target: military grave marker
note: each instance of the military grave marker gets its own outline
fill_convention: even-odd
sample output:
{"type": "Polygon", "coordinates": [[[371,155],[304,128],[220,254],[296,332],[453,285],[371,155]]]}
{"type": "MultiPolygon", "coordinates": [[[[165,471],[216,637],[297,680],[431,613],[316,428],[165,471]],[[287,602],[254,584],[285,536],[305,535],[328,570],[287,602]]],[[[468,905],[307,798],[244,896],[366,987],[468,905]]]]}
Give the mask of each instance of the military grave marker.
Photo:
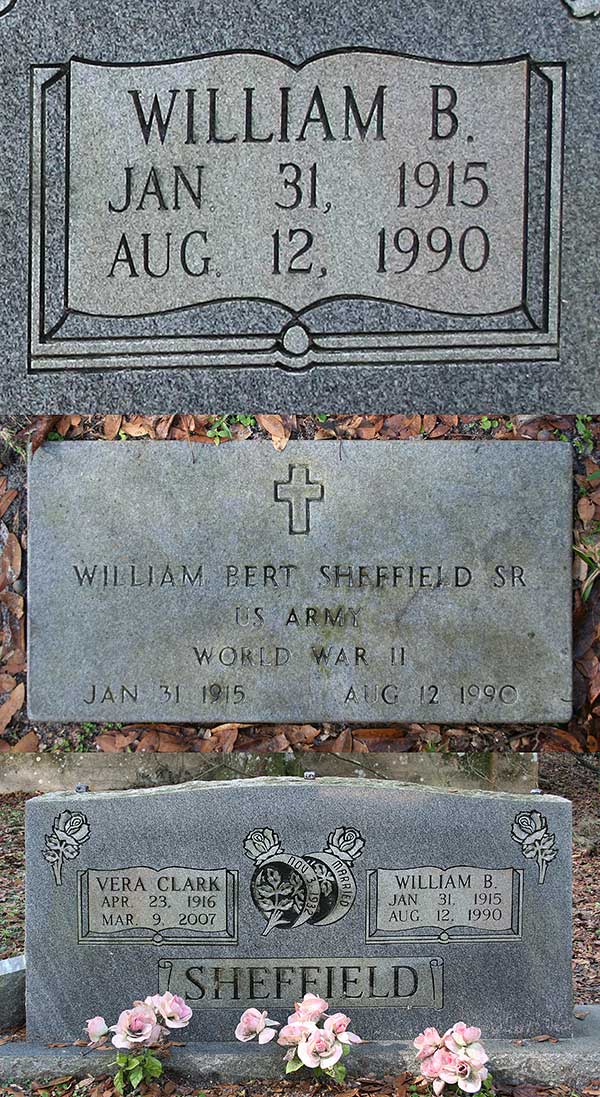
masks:
{"type": "Polygon", "coordinates": [[[184,443],[49,443],[34,455],[30,468],[29,601],[29,711],[32,719],[123,722],[397,722],[410,721],[509,723],[567,721],[571,714],[571,453],[563,443],[292,443],[281,454],[267,443],[192,448],[184,443]]]}

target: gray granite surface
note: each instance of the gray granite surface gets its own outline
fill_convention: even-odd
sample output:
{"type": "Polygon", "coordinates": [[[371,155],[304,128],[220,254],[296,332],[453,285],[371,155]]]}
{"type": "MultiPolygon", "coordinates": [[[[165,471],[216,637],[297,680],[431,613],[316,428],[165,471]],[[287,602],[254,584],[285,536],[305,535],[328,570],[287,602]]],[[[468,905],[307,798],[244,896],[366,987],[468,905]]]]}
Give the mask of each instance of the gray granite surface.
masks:
{"type": "Polygon", "coordinates": [[[23,954],[5,959],[0,961],[0,1032],[21,1028],[25,1021],[25,958],[23,954]]]}
{"type": "Polygon", "coordinates": [[[443,1029],[460,1015],[475,1020],[488,1036],[571,1035],[571,805],[561,797],[448,791],[373,780],[258,778],[236,782],[190,783],[175,788],[90,794],[47,794],[27,802],[27,1029],[31,1040],[76,1039],[87,1016],[113,1016],[132,999],[168,989],[183,995],[195,1011],[188,1036],[208,1041],[229,1040],[238,1015],[249,1004],[265,1007],[280,1022],[305,990],[316,992],[351,1015],[359,1033],[370,1039],[408,1038],[431,1023],[443,1029]]]}
{"type": "Polygon", "coordinates": [[[29,484],[29,711],[31,719],[121,722],[404,722],[505,723],[567,721],[571,714],[571,456],[568,444],[470,443],[292,443],[280,454],[268,443],[191,448],[184,443],[48,443],[32,457],[29,484]]]}
{"type": "Polygon", "coordinates": [[[549,0],[439,0],[432,6],[415,0],[298,4],[228,0],[224,3],[110,2],[59,0],[50,6],[18,0],[0,12],[2,95],[2,226],[0,412],[237,410],[370,411],[599,411],[597,301],[600,212],[600,127],[595,94],[600,25],[583,4],[549,0]],[[162,114],[149,123],[154,94],[162,114]]]}

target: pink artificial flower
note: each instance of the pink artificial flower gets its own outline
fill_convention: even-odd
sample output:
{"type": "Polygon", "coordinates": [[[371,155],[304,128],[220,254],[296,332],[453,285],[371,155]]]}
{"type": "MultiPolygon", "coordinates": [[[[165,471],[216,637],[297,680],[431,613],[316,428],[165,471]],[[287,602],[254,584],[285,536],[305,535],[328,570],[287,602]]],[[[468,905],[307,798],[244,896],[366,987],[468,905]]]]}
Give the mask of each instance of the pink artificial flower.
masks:
{"type": "Polygon", "coordinates": [[[258,1037],[259,1044],[266,1044],[275,1037],[274,1027],[278,1027],[278,1022],[269,1019],[266,1010],[262,1012],[255,1008],[249,1008],[243,1013],[235,1030],[235,1035],[238,1040],[246,1042],[258,1037]]]}
{"type": "Polygon", "coordinates": [[[329,1008],[329,1004],[323,999],[318,996],[311,993],[306,993],[300,1003],[295,1003],[295,1012],[288,1019],[288,1023],[303,1022],[317,1022],[329,1008]]]}
{"type": "Polygon", "coordinates": [[[145,1002],[135,1002],[132,1009],[123,1011],[120,1015],[116,1025],[109,1030],[115,1033],[111,1041],[115,1047],[128,1050],[137,1045],[151,1046],[157,1043],[163,1031],[157,1020],[154,1009],[145,1002]]]}
{"type": "Polygon", "coordinates": [[[467,1093],[476,1093],[480,1091],[484,1080],[488,1077],[488,1070],[484,1065],[476,1066],[468,1060],[460,1058],[458,1068],[458,1078],[457,1080],[458,1088],[467,1093]]]}
{"type": "Polygon", "coordinates": [[[347,1031],[351,1019],[342,1013],[337,1013],[328,1017],[324,1023],[324,1030],[329,1031],[335,1034],[339,1042],[343,1044],[362,1043],[361,1038],[352,1032],[347,1031]]]}
{"type": "Polygon", "coordinates": [[[479,1041],[481,1036],[481,1030],[473,1026],[468,1026],[463,1022],[458,1022],[444,1035],[453,1037],[457,1043],[464,1045],[474,1043],[479,1041]]]}
{"type": "MultiPolygon", "coordinates": [[[[467,1093],[476,1093],[480,1091],[483,1080],[488,1076],[487,1068],[482,1065],[476,1066],[466,1058],[456,1056],[444,1048],[437,1055],[436,1069],[437,1077],[433,1083],[434,1092],[438,1095],[442,1092],[444,1084],[455,1085],[461,1090],[467,1093]]],[[[436,1059],[435,1055],[432,1059],[436,1059]]]]}
{"type": "Polygon", "coordinates": [[[431,1055],[422,1060],[420,1064],[420,1069],[423,1076],[429,1079],[436,1079],[440,1075],[442,1070],[453,1062],[454,1058],[445,1047],[439,1048],[431,1055]]]}
{"type": "Polygon", "coordinates": [[[480,1070],[488,1060],[485,1050],[479,1041],[481,1034],[481,1030],[475,1026],[468,1027],[463,1022],[459,1022],[444,1034],[444,1044],[450,1052],[469,1062],[474,1069],[480,1070]]]}
{"type": "Polygon", "coordinates": [[[153,1008],[156,1013],[169,1029],[179,1029],[187,1026],[192,1016],[192,1010],[182,998],[167,991],[162,996],[156,995],[146,998],[145,1004],[153,1008]]]}
{"type": "Polygon", "coordinates": [[[343,1046],[336,1037],[335,1033],[321,1029],[315,1028],[307,1037],[298,1044],[297,1053],[303,1064],[311,1068],[321,1067],[323,1069],[327,1069],[333,1066],[341,1057],[343,1053],[343,1046]]]}
{"type": "Polygon", "coordinates": [[[100,1016],[97,1016],[86,1021],[86,1029],[90,1042],[95,1043],[108,1033],[109,1029],[104,1018],[100,1016]]]}
{"type": "Polygon", "coordinates": [[[306,1038],[314,1031],[316,1027],[313,1023],[307,1022],[292,1022],[282,1027],[276,1041],[280,1046],[289,1047],[297,1047],[302,1040],[306,1038]]]}
{"type": "Polygon", "coordinates": [[[433,1055],[438,1048],[442,1045],[442,1038],[436,1028],[428,1027],[413,1041],[413,1046],[417,1049],[418,1053],[416,1059],[420,1061],[433,1055]]]}

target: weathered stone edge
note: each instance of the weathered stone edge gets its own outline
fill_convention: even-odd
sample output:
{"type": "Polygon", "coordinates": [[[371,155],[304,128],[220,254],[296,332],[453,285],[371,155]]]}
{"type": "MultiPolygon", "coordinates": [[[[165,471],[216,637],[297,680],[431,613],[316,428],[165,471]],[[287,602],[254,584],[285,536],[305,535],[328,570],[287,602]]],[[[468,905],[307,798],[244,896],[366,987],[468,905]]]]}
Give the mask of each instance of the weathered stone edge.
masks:
{"type": "MultiPolygon", "coordinates": [[[[512,1085],[526,1081],[549,1085],[562,1083],[579,1088],[600,1076],[600,1004],[577,1008],[577,1013],[586,1015],[575,1019],[575,1037],[558,1043],[525,1041],[519,1046],[508,1040],[485,1040],[494,1076],[502,1084],[512,1085]]],[[[279,1047],[220,1043],[205,1045],[190,1043],[184,1047],[172,1049],[167,1068],[170,1075],[201,1084],[221,1081],[230,1082],[281,1077],[283,1052],[279,1047]]],[[[65,1075],[83,1076],[109,1072],[112,1055],[110,1051],[99,1052],[88,1048],[49,1048],[42,1045],[17,1042],[0,1046],[0,1083],[15,1084],[65,1075]]],[[[416,1067],[411,1043],[374,1041],[354,1048],[348,1063],[350,1077],[380,1077],[416,1067]]]]}
{"type": "MultiPolygon", "coordinates": [[[[76,802],[114,798],[119,800],[144,796],[161,796],[169,793],[190,791],[208,793],[221,789],[230,790],[236,786],[253,789],[269,787],[301,787],[307,784],[306,777],[280,776],[261,776],[222,781],[193,780],[171,785],[131,789],[107,790],[79,793],[73,791],[45,793],[28,802],[28,808],[47,803],[72,800],[76,802]]],[[[385,788],[391,790],[417,792],[455,799],[462,797],[474,799],[485,797],[503,801],[522,801],[532,795],[545,803],[571,803],[565,797],[549,794],[532,794],[481,789],[450,789],[394,780],[385,781],[385,788]]],[[[348,780],[347,776],[317,776],[310,781],[319,787],[327,788],[346,787],[348,780]]],[[[362,777],[360,781],[360,790],[377,788],[378,792],[382,787],[382,779],[362,777]]]]}

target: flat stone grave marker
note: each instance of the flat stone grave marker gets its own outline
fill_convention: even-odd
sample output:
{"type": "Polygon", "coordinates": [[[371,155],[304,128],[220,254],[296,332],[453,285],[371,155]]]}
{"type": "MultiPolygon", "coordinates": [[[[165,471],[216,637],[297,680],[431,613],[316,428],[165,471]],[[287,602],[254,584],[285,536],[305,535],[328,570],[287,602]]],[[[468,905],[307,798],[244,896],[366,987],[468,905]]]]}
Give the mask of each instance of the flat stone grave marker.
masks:
{"type": "Polygon", "coordinates": [[[0,290],[4,333],[0,377],[5,412],[56,410],[113,411],[125,402],[141,410],[175,410],[202,402],[204,408],[297,406],[310,411],[380,410],[393,396],[394,408],[520,407],[598,410],[597,324],[600,129],[597,101],[599,6],[585,0],[486,0],[474,6],[443,0],[427,6],[411,0],[350,1],[332,11],[328,0],[315,0],[309,12],[290,0],[230,0],[212,7],[132,0],[102,11],[96,20],[67,0],[41,6],[33,0],[11,0],[0,8],[3,120],[0,142],[4,204],[0,290]]]}
{"type": "Polygon", "coordinates": [[[183,995],[195,1011],[189,1037],[204,1041],[230,1041],[241,1011],[252,1004],[282,1022],[304,992],[315,992],[352,1017],[356,1032],[369,1039],[411,1038],[429,1024],[443,1029],[462,1017],[482,1027],[487,1037],[572,1036],[571,973],[571,804],[554,796],[449,791],[361,779],[261,778],[234,782],[194,783],[166,789],[88,794],[45,794],[27,804],[27,982],[29,1039],[46,1041],[77,1038],[83,1022],[92,1015],[114,1016],[133,999],[168,989],[183,995]]]}
{"type": "Polygon", "coordinates": [[[131,443],[83,442],[46,444],[32,458],[29,482],[29,711],[31,719],[127,722],[393,722],[412,721],[509,723],[567,721],[571,714],[571,456],[568,444],[488,442],[293,443],[280,454],[268,443],[204,447],[168,442],[131,443]]]}

